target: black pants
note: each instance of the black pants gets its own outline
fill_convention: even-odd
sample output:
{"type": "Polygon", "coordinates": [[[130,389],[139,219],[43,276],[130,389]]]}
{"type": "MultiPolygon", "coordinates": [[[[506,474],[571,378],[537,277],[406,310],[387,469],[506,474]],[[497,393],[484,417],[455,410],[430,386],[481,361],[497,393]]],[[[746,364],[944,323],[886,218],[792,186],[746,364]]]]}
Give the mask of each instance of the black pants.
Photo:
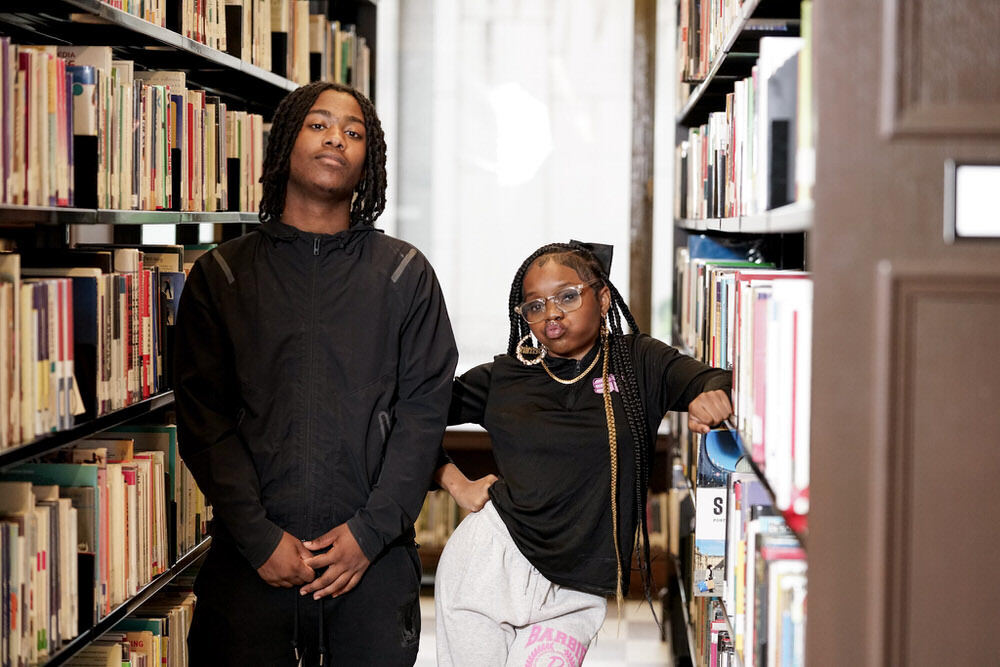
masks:
{"type": "Polygon", "coordinates": [[[311,596],[299,596],[298,587],[288,589],[269,586],[231,545],[216,542],[212,545],[195,582],[197,601],[188,639],[190,665],[295,666],[293,640],[297,637],[298,650],[305,653],[304,665],[318,665],[321,622],[324,628],[323,641],[326,647],[325,665],[344,666],[376,665],[380,667],[412,666],[416,660],[420,631],[419,587],[420,564],[414,544],[392,545],[372,563],[356,587],[338,598],[314,601],[311,596]]]}

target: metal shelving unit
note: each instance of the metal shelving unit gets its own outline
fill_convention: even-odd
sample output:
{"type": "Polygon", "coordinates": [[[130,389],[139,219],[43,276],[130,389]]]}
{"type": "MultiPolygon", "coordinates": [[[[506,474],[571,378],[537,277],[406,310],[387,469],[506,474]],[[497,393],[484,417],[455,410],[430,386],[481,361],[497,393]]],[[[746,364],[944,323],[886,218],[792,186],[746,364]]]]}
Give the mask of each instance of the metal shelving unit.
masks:
{"type": "Polygon", "coordinates": [[[728,233],[755,234],[784,233],[796,233],[809,231],[812,226],[812,218],[813,206],[812,202],[797,202],[759,214],[727,218],[679,219],[676,223],[678,228],[689,231],[714,231],[728,233]]]}
{"type": "Polygon", "coordinates": [[[90,628],[67,642],[49,657],[43,664],[47,667],[52,667],[63,664],[82,650],[89,644],[107,632],[159,592],[180,574],[197,562],[206,554],[211,542],[211,538],[207,538],[179,559],[171,568],[157,576],[128,600],[116,608],[90,628]]]}
{"type": "Polygon", "coordinates": [[[172,391],[167,391],[134,404],[75,426],[70,429],[54,433],[0,452],[0,471],[31,459],[61,448],[80,440],[172,404],[174,399],[172,391]]]}

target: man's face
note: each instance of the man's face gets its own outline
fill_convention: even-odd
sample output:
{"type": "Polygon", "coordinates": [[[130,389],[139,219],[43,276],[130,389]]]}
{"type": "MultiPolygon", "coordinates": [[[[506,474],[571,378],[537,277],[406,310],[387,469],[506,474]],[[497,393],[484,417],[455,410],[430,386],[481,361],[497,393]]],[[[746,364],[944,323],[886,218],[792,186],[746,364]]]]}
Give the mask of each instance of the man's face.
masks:
{"type": "Polygon", "coordinates": [[[363,173],[367,141],[363,113],[356,99],[350,94],[328,89],[320,94],[303,121],[291,153],[288,190],[311,198],[350,198],[363,173]]]}

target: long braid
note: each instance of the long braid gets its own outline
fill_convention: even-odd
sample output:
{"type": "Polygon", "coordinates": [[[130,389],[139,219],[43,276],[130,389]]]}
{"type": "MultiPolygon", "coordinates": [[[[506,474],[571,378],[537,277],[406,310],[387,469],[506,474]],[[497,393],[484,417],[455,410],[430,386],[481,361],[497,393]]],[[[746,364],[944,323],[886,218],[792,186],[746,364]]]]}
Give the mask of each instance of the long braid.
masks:
{"type": "MultiPolygon", "coordinates": [[[[647,444],[635,448],[637,479],[635,491],[638,547],[640,552],[640,573],[645,597],[650,601],[652,594],[652,582],[647,519],[645,510],[651,464],[650,459],[650,448],[653,442],[648,428],[648,424],[631,357],[623,337],[618,337],[612,352],[621,371],[624,387],[620,388],[628,422],[635,442],[647,444]]],[[[631,313],[617,289],[609,282],[608,287],[611,292],[613,302],[619,304],[618,309],[628,322],[630,330],[637,334],[639,329],[631,313]]]]}
{"type": "Polygon", "coordinates": [[[339,83],[317,81],[294,90],[282,100],[276,109],[268,139],[260,182],[263,184],[263,194],[259,208],[259,219],[263,222],[280,219],[283,212],[290,169],[290,157],[303,122],[319,95],[328,90],[350,94],[357,100],[364,117],[366,141],[366,154],[363,175],[355,190],[356,195],[350,211],[350,224],[372,224],[384,210],[387,181],[385,167],[387,150],[382,127],[374,106],[368,98],[353,88],[339,83]]]}
{"type": "MultiPolygon", "coordinates": [[[[622,327],[623,319],[633,334],[639,334],[640,330],[619,291],[611,282],[592,252],[578,244],[550,244],[538,249],[523,262],[515,275],[511,288],[509,302],[510,332],[507,353],[514,355],[518,341],[531,330],[514,309],[523,301],[523,278],[533,264],[544,255],[555,255],[555,261],[574,269],[583,280],[597,280],[609,289],[612,304],[607,313],[609,344],[608,362],[617,382],[633,445],[633,454],[636,468],[634,494],[640,571],[644,595],[651,605],[652,596],[650,555],[645,507],[650,469],[649,453],[652,442],[632,358],[622,327]]],[[[617,502],[613,502],[616,555],[620,551],[617,539],[617,502]]],[[[617,499],[616,477],[617,451],[613,468],[612,499],[617,499]]],[[[621,575],[622,562],[619,554],[619,592],[622,586],[621,575]]],[[[609,413],[609,429],[613,433],[613,416],[609,413]]]]}

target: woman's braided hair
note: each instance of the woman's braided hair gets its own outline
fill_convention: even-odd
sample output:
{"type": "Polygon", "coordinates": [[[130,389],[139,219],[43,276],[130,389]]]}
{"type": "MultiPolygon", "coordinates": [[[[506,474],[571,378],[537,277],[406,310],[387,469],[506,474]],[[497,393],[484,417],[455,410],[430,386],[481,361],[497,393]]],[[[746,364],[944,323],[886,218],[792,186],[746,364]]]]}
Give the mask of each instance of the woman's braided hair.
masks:
{"type": "Polygon", "coordinates": [[[382,127],[373,104],[367,97],[353,88],[339,83],[317,81],[301,87],[288,94],[279,104],[274,115],[265,154],[261,179],[263,194],[259,209],[260,222],[280,219],[284,209],[287,184],[290,170],[290,156],[306,115],[323,92],[330,90],[350,94],[356,99],[363,113],[365,127],[366,155],[362,177],[355,190],[356,194],[350,212],[350,224],[373,224],[385,207],[386,185],[386,146],[382,127]]]}
{"type": "MultiPolygon", "coordinates": [[[[509,298],[510,333],[507,353],[514,356],[518,341],[531,332],[529,326],[514,309],[523,302],[523,282],[526,274],[539,259],[545,257],[575,270],[583,281],[599,283],[595,293],[603,286],[608,287],[611,297],[611,305],[607,315],[610,340],[610,369],[615,376],[633,443],[636,475],[634,495],[640,570],[645,598],[651,600],[650,554],[645,510],[650,468],[651,437],[631,355],[622,327],[623,318],[633,334],[639,334],[639,328],[623,298],[611,281],[594,253],[582,245],[557,243],[543,246],[530,255],[521,265],[514,277],[509,298]]],[[[621,568],[627,573],[630,564],[624,563],[621,568]]]]}

